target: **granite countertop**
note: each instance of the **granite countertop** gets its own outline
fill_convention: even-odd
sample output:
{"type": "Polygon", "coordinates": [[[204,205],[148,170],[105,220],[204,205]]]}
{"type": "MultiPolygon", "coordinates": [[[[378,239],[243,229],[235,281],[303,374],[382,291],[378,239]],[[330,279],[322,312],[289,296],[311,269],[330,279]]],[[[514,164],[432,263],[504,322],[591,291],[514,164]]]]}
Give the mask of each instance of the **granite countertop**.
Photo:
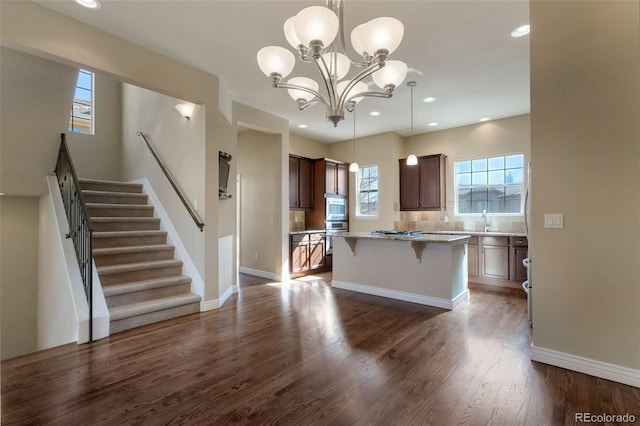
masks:
{"type": "Polygon", "coordinates": [[[481,231],[434,231],[434,233],[439,234],[448,234],[461,235],[484,236],[501,236],[526,237],[526,233],[516,232],[507,232],[489,231],[485,232],[481,231]]]}
{"type": "Polygon", "coordinates": [[[345,232],[334,235],[334,237],[343,238],[377,239],[388,240],[413,241],[424,242],[451,243],[461,243],[466,241],[470,238],[469,234],[460,235],[428,233],[402,234],[381,234],[366,232],[345,232]]]}
{"type": "Polygon", "coordinates": [[[307,234],[320,233],[326,233],[326,230],[324,229],[317,229],[315,230],[310,230],[296,231],[292,231],[288,233],[291,235],[307,234]]]}

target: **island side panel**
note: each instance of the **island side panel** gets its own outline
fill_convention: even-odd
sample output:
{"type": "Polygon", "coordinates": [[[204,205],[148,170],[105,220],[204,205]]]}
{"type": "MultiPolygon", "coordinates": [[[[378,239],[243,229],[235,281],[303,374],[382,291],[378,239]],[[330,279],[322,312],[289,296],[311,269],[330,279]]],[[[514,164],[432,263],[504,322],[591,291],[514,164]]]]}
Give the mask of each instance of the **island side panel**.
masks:
{"type": "Polygon", "coordinates": [[[333,286],[403,300],[449,309],[453,309],[453,302],[457,297],[466,295],[467,287],[466,254],[465,243],[453,244],[430,242],[426,243],[421,254],[421,262],[417,261],[415,252],[408,241],[381,239],[358,238],[355,247],[355,256],[344,238],[334,238],[333,286]]]}

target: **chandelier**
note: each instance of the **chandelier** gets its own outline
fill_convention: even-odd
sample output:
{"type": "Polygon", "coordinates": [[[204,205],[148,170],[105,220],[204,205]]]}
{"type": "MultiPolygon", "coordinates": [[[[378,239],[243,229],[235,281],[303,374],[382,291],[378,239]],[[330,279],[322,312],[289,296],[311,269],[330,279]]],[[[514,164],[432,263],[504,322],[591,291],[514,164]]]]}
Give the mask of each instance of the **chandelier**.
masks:
{"type": "Polygon", "coordinates": [[[365,97],[391,98],[394,89],[405,79],[407,72],[407,65],[401,61],[386,59],[399,46],[404,32],[404,26],[399,20],[389,17],[379,17],[358,26],[351,33],[351,42],[353,49],[361,56],[355,60],[349,57],[345,47],[343,17],[344,0],[327,0],[326,7],[320,6],[307,7],[285,21],[284,31],[287,41],[297,51],[300,61],[308,63],[314,62],[319,70],[325,94],[320,93],[318,82],[306,77],[294,77],[283,83],[295,66],[295,55],[287,49],[277,46],[263,47],[257,54],[258,65],[263,73],[270,78],[273,87],[288,89],[288,93],[296,102],[299,109],[303,110],[317,103],[323,103],[326,109],[326,118],[336,126],[344,117],[344,110],[353,111],[355,105],[365,97]],[[371,75],[374,83],[383,91],[370,91],[368,85],[361,80],[371,75]],[[350,79],[341,80],[348,74],[351,65],[362,69],[350,79]]]}

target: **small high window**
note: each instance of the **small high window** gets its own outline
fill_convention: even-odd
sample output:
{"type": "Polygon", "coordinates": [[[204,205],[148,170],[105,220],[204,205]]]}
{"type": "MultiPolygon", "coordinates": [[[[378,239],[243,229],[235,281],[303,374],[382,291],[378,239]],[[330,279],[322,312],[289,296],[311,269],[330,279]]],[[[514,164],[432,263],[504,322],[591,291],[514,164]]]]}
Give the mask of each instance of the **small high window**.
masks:
{"type": "Polygon", "coordinates": [[[378,166],[375,165],[360,167],[358,172],[356,189],[357,191],[357,199],[356,216],[362,216],[377,217],[378,213],[378,166]]]}
{"type": "Polygon", "coordinates": [[[523,154],[510,155],[473,159],[455,162],[455,214],[478,214],[485,210],[489,213],[500,214],[523,214],[524,160],[523,154]]]}
{"type": "Polygon", "coordinates": [[[75,90],[74,98],[68,126],[68,131],[94,135],[94,107],[94,73],[89,71],[80,69],[75,90]]]}

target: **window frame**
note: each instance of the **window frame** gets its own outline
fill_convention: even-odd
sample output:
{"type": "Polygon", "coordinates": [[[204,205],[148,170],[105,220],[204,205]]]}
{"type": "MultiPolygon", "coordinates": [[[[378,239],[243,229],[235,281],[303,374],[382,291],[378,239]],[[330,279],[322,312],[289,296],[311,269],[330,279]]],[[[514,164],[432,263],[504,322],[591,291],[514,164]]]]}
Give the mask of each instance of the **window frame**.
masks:
{"type": "MultiPolygon", "coordinates": [[[[459,212],[459,200],[458,196],[459,190],[458,179],[457,164],[461,162],[479,160],[487,160],[498,157],[505,157],[516,155],[522,155],[523,159],[523,163],[522,167],[523,175],[522,182],[518,184],[500,184],[470,185],[466,187],[471,189],[476,188],[509,187],[514,187],[519,186],[521,195],[520,200],[519,213],[501,212],[486,212],[492,216],[511,217],[522,217],[524,213],[525,192],[528,184],[526,170],[526,157],[524,152],[511,152],[502,154],[490,154],[477,157],[463,158],[457,159],[453,162],[454,198],[454,216],[467,217],[481,217],[483,213],[463,213],[459,212]]],[[[505,166],[504,170],[508,170],[505,166]]]]}
{"type": "Polygon", "coordinates": [[[376,164],[371,164],[369,165],[361,166],[356,174],[355,191],[356,189],[356,202],[355,217],[362,219],[377,219],[379,216],[379,211],[380,205],[379,198],[380,190],[379,188],[380,178],[379,174],[380,170],[379,166],[376,164]],[[370,193],[375,192],[377,200],[376,203],[376,214],[363,214],[361,211],[360,196],[361,192],[361,178],[363,169],[371,168],[376,167],[376,190],[367,190],[364,192],[370,193]]]}
{"type": "Polygon", "coordinates": [[[76,133],[90,136],[95,135],[95,79],[96,75],[92,71],[80,68],[78,71],[78,75],[74,89],[74,94],[71,111],[69,117],[67,129],[68,132],[76,133]],[[80,98],[76,98],[75,94],[78,89],[85,90],[89,90],[91,95],[90,105],[89,132],[85,132],[79,127],[71,127],[74,121],[74,117],[81,118],[80,116],[74,114],[74,106],[77,104],[76,99],[82,99],[80,98]],[[91,77],[91,87],[89,88],[83,87],[79,85],[80,77],[83,74],[89,74],[91,77]]]}

